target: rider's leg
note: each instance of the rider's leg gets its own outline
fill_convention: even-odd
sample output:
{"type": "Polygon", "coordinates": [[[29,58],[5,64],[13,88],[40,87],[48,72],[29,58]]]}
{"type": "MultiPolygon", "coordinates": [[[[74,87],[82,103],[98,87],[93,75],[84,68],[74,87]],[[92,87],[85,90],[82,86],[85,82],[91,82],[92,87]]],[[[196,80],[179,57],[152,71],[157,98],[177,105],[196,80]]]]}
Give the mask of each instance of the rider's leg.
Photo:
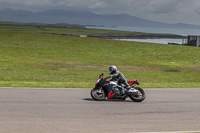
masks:
{"type": "Polygon", "coordinates": [[[131,87],[125,79],[123,83],[125,86],[127,90],[128,88],[128,91],[131,87]]]}
{"type": "Polygon", "coordinates": [[[120,84],[124,84],[125,85],[125,89],[123,86],[122,92],[123,94],[128,91],[131,87],[127,82],[128,81],[124,79],[120,79],[118,83],[120,84]]]}

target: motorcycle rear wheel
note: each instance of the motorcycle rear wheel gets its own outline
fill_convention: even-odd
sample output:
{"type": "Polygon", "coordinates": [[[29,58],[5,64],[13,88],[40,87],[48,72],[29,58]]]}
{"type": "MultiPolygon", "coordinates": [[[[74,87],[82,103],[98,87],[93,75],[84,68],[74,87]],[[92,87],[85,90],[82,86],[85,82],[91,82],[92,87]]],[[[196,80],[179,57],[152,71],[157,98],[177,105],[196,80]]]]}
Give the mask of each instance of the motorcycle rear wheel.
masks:
{"type": "Polygon", "coordinates": [[[104,90],[103,90],[99,88],[94,88],[90,91],[92,92],[90,93],[92,98],[97,101],[104,101],[106,98],[106,94],[105,96],[104,90]]]}
{"type": "Polygon", "coordinates": [[[146,95],[143,89],[139,87],[135,87],[136,90],[138,90],[138,94],[130,94],[129,96],[132,101],[137,102],[142,102],[146,97],[146,95]]]}

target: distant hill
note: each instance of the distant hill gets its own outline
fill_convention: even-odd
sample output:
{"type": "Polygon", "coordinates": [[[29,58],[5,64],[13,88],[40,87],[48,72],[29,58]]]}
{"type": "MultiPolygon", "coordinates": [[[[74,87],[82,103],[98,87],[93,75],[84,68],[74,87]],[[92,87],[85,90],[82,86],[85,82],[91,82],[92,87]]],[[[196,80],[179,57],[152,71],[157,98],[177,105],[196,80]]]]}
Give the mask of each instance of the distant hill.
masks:
{"type": "Polygon", "coordinates": [[[12,22],[0,21],[0,25],[14,25],[29,26],[34,26],[41,27],[39,26],[44,27],[58,27],[73,28],[78,28],[82,29],[86,28],[86,27],[82,25],[74,24],[60,23],[51,24],[47,23],[30,23],[16,22],[12,22]]]}
{"type": "Polygon", "coordinates": [[[50,24],[59,23],[78,24],[83,25],[94,25],[115,26],[121,26],[142,27],[150,27],[171,28],[200,28],[200,25],[193,25],[181,23],[175,24],[170,24],[153,21],[132,16],[125,14],[97,14],[87,11],[79,11],[65,10],[61,10],[55,9],[38,12],[34,12],[23,10],[15,10],[6,8],[4,9],[0,9],[0,21],[18,22],[29,23],[46,23],[50,24]]]}

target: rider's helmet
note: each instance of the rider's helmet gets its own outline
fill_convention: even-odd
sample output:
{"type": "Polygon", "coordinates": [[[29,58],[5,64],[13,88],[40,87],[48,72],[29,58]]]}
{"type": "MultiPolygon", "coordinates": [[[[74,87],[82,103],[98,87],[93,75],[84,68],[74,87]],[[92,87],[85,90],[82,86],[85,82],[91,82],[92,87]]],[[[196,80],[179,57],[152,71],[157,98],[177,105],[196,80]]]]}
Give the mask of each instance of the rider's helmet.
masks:
{"type": "Polygon", "coordinates": [[[116,72],[117,71],[117,67],[115,66],[110,66],[109,69],[109,73],[112,74],[116,72]]]}

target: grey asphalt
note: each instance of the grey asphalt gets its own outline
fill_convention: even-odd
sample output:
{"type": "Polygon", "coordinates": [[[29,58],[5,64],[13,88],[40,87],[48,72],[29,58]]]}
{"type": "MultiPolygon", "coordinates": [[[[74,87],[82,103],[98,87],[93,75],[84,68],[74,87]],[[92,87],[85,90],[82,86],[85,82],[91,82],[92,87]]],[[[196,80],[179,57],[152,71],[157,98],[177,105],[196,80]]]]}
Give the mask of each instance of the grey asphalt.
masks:
{"type": "Polygon", "coordinates": [[[112,100],[101,101],[101,102],[92,100],[90,96],[90,89],[59,89],[49,88],[45,89],[41,88],[8,88],[0,87],[0,133],[123,133],[146,132],[182,131],[200,131],[200,88],[190,88],[186,89],[182,88],[170,89],[145,89],[147,97],[142,103],[136,103],[128,99],[125,102],[112,100]]]}

